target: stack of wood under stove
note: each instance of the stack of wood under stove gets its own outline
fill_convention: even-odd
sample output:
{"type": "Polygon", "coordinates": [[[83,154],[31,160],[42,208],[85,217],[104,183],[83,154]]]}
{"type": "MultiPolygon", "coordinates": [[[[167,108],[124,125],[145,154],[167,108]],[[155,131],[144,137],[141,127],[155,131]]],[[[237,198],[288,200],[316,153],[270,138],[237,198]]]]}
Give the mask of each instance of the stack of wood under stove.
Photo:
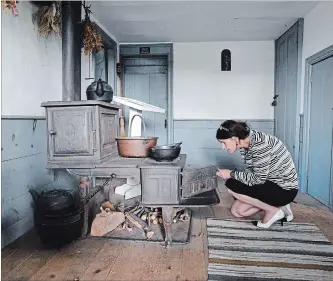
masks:
{"type": "MultiPolygon", "coordinates": [[[[163,224],[162,212],[162,208],[151,208],[139,206],[135,207],[132,211],[127,213],[128,216],[130,216],[136,220],[139,219],[144,222],[149,226],[152,224],[156,225],[157,224],[163,224]]],[[[173,222],[175,223],[189,220],[189,214],[185,208],[178,208],[175,217],[173,218],[173,222]]]]}
{"type": "MultiPolygon", "coordinates": [[[[149,241],[154,235],[151,226],[154,225],[159,225],[163,226],[162,208],[145,207],[140,205],[133,207],[125,207],[124,203],[121,203],[115,206],[107,200],[100,208],[101,212],[97,215],[92,224],[91,233],[92,236],[103,236],[112,231],[119,229],[126,229],[131,232],[135,229],[140,229],[149,241]]],[[[175,215],[173,219],[173,223],[179,223],[189,221],[190,215],[184,207],[175,208],[175,215]]]]}

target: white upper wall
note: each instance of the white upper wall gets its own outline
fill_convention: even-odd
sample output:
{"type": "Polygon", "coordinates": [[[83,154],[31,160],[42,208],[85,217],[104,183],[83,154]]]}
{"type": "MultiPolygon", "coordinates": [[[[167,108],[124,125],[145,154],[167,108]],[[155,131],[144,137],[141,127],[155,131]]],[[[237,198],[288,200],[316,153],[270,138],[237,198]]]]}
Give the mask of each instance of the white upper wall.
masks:
{"type": "Polygon", "coordinates": [[[42,102],[50,100],[61,100],[62,92],[62,56],[61,49],[62,45],[60,37],[51,36],[47,39],[39,38],[38,32],[32,22],[32,15],[37,8],[29,2],[25,1],[20,1],[18,5],[19,14],[16,18],[9,12],[7,16],[2,9],[2,52],[1,56],[2,78],[2,85],[1,89],[2,97],[2,115],[18,115],[45,116],[44,109],[40,106],[42,102]]]}
{"type": "Polygon", "coordinates": [[[87,100],[86,91],[87,87],[95,80],[89,80],[85,78],[95,77],[95,69],[93,63],[92,56],[88,56],[83,53],[85,52],[82,52],[81,55],[81,100],[87,100]]]}
{"type": "MultiPolygon", "coordinates": [[[[32,15],[38,8],[27,1],[20,1],[18,5],[19,14],[16,18],[9,12],[7,16],[2,9],[2,52],[1,56],[2,80],[1,95],[2,93],[1,115],[40,116],[45,116],[45,109],[40,106],[42,102],[49,101],[62,101],[62,44],[61,37],[56,37],[52,34],[46,39],[39,37],[38,32],[32,21],[32,15]]],[[[90,67],[90,77],[94,77],[94,68],[92,59],[86,56],[82,49],[81,60],[81,94],[82,100],[86,100],[86,89],[94,80],[85,80],[89,75],[89,65],[90,67]]],[[[107,31],[100,23],[98,23],[101,27],[109,36],[115,40],[114,36],[107,31]]]]}
{"type": "MultiPolygon", "coordinates": [[[[274,108],[270,106],[274,92],[274,43],[269,41],[241,42],[187,43],[174,43],[174,119],[217,119],[232,118],[245,119],[274,118],[274,108]],[[220,72],[220,53],[225,48],[229,48],[232,53],[232,72],[220,72]]],[[[10,13],[6,16],[2,9],[2,66],[2,115],[44,115],[44,109],[40,107],[41,102],[52,100],[62,100],[62,69],[61,38],[52,36],[47,39],[39,38],[36,29],[32,22],[32,14],[37,8],[28,1],[22,1],[18,4],[19,12],[19,17],[13,17],[10,13]]],[[[333,2],[324,2],[319,4],[306,15],[304,21],[304,31],[302,77],[301,92],[304,93],[304,60],[319,51],[333,44],[333,2]]],[[[85,89],[92,81],[83,79],[88,76],[88,57],[82,54],[82,99],[86,99],[85,89]]],[[[93,75],[93,66],[90,73],[93,75]]],[[[303,94],[301,104],[303,106],[303,94]]]]}
{"type": "Polygon", "coordinates": [[[174,99],[173,103],[175,119],[270,119],[274,118],[274,108],[270,105],[274,92],[274,41],[268,41],[246,42],[237,42],[187,43],[174,43],[174,99]],[[221,51],[228,48],[231,52],[231,72],[221,72],[221,51]]]}
{"type": "Polygon", "coordinates": [[[333,2],[321,2],[312,10],[306,15],[304,19],[303,52],[303,58],[305,59],[312,55],[333,44],[333,2]]]}
{"type": "Polygon", "coordinates": [[[301,106],[300,112],[303,113],[303,108],[305,81],[305,60],[309,57],[318,52],[332,45],[333,45],[333,2],[321,2],[312,10],[305,16],[304,21],[303,45],[302,60],[302,70],[301,91],[302,95],[301,106]]]}

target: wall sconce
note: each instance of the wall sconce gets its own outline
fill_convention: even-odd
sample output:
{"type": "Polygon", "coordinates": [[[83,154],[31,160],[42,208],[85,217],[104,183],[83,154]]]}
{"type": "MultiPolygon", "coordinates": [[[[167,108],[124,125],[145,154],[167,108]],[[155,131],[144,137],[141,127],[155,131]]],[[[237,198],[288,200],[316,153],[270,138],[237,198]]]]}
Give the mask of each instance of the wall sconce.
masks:
{"type": "Polygon", "coordinates": [[[221,71],[231,71],[231,54],[230,50],[226,49],[224,49],[221,53],[221,71]]]}

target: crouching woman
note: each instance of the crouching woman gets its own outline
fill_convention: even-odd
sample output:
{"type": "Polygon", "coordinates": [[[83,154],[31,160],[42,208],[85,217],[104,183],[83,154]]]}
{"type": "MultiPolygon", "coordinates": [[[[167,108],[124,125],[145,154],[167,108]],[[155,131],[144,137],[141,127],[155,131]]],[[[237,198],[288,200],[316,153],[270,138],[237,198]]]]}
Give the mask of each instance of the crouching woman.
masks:
{"type": "Polygon", "coordinates": [[[247,167],[242,171],[220,169],[216,175],[226,180],[225,184],[229,193],[235,198],[231,208],[232,214],[236,217],[248,217],[262,210],[266,213],[262,220],[254,223],[257,227],[268,228],[275,222],[281,220],[290,221],[294,218],[289,204],[296,198],[298,190],[298,178],[294,163],[290,154],[283,142],[274,136],[255,130],[251,130],[246,123],[232,120],[226,120],[218,129],[216,135],[217,140],[222,144],[222,148],[233,154],[238,149],[247,167]]]}

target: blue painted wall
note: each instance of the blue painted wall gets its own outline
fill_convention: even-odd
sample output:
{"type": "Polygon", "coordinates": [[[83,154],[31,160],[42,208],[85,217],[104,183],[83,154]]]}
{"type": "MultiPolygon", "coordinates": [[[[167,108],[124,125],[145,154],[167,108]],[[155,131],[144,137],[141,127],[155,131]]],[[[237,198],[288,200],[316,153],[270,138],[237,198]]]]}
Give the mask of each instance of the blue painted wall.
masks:
{"type": "MultiPolygon", "coordinates": [[[[7,245],[25,233],[33,227],[33,204],[31,196],[28,190],[33,188],[39,191],[59,188],[68,189],[76,188],[79,180],[71,176],[65,171],[54,172],[45,168],[47,160],[46,122],[44,118],[34,121],[33,117],[29,119],[2,119],[2,139],[1,143],[2,163],[2,177],[1,181],[2,195],[2,247],[7,245]]],[[[175,120],[174,125],[174,129],[175,141],[183,141],[182,152],[187,154],[187,164],[196,167],[200,167],[217,164],[221,167],[241,167],[242,164],[238,153],[230,154],[222,150],[220,144],[216,141],[215,136],[216,130],[223,120],[175,120]]],[[[274,120],[252,120],[248,122],[252,128],[273,134],[274,130],[274,120]]]]}
{"type": "Polygon", "coordinates": [[[1,181],[1,196],[2,208],[1,212],[2,222],[2,242],[1,240],[2,248],[18,238],[33,227],[33,205],[32,198],[28,190],[35,189],[38,191],[63,188],[71,190],[77,186],[77,179],[69,175],[64,171],[54,172],[45,168],[47,160],[46,119],[35,119],[31,118],[17,119],[6,119],[2,118],[1,151],[1,170],[2,174],[1,181]]]}
{"type": "MultiPolygon", "coordinates": [[[[239,152],[232,154],[222,150],[221,144],[216,139],[216,130],[224,120],[174,120],[174,138],[175,142],[183,141],[182,148],[182,153],[187,153],[187,164],[193,167],[202,167],[212,165],[218,165],[222,168],[241,168],[243,167],[239,152]]],[[[274,119],[271,120],[244,120],[254,129],[274,135],[274,119]]]]}

